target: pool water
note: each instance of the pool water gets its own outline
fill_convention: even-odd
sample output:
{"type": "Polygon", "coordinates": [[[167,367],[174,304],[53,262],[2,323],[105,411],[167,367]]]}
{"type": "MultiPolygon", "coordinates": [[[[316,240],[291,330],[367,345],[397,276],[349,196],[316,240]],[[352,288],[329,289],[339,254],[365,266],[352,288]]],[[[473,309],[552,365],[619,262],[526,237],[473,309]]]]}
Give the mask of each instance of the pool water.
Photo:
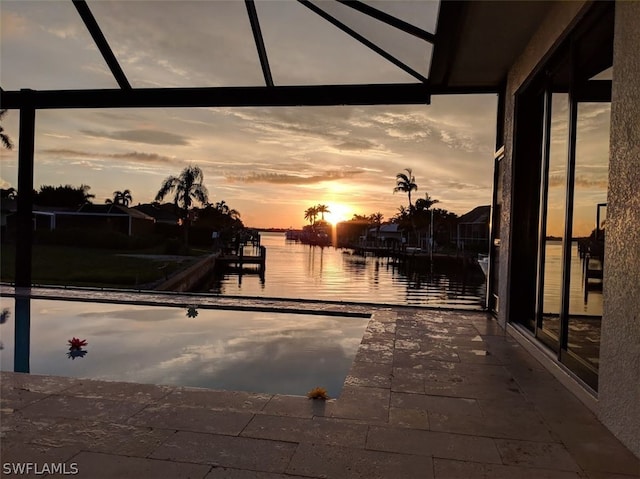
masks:
{"type": "Polygon", "coordinates": [[[144,383],[175,385],[256,392],[303,395],[316,386],[325,387],[333,398],[338,396],[364,333],[369,318],[251,311],[234,311],[199,308],[195,311],[181,307],[82,302],[55,300],[2,298],[2,307],[9,310],[8,320],[0,326],[0,339],[4,348],[0,351],[0,369],[14,371],[14,335],[15,311],[31,310],[29,369],[31,373],[144,383]],[[68,341],[74,337],[88,342],[77,351],[70,351],[68,341]]]}

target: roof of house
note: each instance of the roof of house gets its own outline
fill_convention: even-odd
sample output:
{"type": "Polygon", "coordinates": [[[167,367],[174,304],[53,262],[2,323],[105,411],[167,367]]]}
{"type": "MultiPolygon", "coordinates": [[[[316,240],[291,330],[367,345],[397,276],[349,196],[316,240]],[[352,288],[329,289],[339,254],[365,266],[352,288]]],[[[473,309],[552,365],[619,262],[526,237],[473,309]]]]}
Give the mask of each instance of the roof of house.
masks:
{"type": "Polygon", "coordinates": [[[86,204],[80,207],[76,213],[99,214],[117,215],[124,216],[129,216],[133,218],[143,219],[153,221],[153,217],[143,212],[133,208],[129,208],[125,206],[112,203],[108,204],[86,204]]]}
{"type": "Polygon", "coordinates": [[[140,204],[132,208],[132,209],[140,212],[153,218],[158,222],[171,223],[178,223],[179,216],[174,213],[175,206],[172,204],[157,205],[152,203],[147,204],[140,204]]]}
{"type": "Polygon", "coordinates": [[[458,218],[458,224],[488,224],[489,222],[491,208],[488,204],[483,206],[479,206],[467,213],[458,218]]]}
{"type": "MultiPolygon", "coordinates": [[[[400,233],[400,229],[398,224],[394,223],[386,223],[380,225],[379,232],[381,235],[384,234],[393,234],[400,233]]],[[[375,226],[369,229],[369,231],[375,232],[379,229],[375,226]]]]}

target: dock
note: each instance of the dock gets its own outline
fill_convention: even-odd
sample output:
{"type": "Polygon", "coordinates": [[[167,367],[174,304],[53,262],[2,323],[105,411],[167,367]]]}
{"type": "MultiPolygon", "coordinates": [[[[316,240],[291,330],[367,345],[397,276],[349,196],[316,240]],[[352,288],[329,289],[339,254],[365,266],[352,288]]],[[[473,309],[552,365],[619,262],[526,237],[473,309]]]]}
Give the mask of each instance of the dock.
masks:
{"type": "Polygon", "coordinates": [[[258,255],[245,254],[244,248],[239,248],[238,253],[228,253],[222,254],[217,257],[217,264],[232,265],[241,268],[245,265],[257,265],[262,269],[264,269],[266,262],[266,247],[260,246],[257,248],[251,248],[258,251],[258,255]]]}

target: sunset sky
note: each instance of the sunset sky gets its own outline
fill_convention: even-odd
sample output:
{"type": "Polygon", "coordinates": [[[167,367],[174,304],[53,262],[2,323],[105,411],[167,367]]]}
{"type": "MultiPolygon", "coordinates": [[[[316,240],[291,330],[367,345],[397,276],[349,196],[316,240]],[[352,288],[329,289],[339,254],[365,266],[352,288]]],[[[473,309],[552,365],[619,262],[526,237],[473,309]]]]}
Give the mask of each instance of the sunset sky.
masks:
{"type": "MultiPolygon", "coordinates": [[[[491,201],[497,96],[434,96],[430,106],[160,109],[42,110],[36,114],[35,185],[89,184],[98,204],[111,197],[114,190],[131,189],[134,204],[152,201],[163,179],[190,164],[202,167],[212,203],[223,200],[241,213],[244,224],[257,227],[301,227],[305,209],[318,203],[328,204],[336,221],[379,211],[389,220],[407,200],[406,195],[392,193],[396,173],[412,167],[419,188],[412,198],[423,197],[426,192],[440,200],[440,207],[461,214],[491,201]]],[[[188,2],[146,1],[126,2],[88,1],[123,70],[134,87],[260,85],[264,82],[243,1],[204,1],[188,2]]],[[[4,90],[28,89],[118,88],[70,0],[44,2],[3,0],[0,4],[1,26],[0,84],[4,90]]],[[[256,5],[276,85],[415,82],[413,78],[294,1],[257,1],[256,5]]],[[[367,24],[361,26],[421,73],[427,75],[431,48],[367,24]]],[[[434,32],[438,2],[370,2],[434,32]]],[[[17,150],[1,152],[0,181],[3,187],[17,186],[17,150]]],[[[9,111],[2,126],[17,144],[18,137],[18,111],[9,111]]]]}

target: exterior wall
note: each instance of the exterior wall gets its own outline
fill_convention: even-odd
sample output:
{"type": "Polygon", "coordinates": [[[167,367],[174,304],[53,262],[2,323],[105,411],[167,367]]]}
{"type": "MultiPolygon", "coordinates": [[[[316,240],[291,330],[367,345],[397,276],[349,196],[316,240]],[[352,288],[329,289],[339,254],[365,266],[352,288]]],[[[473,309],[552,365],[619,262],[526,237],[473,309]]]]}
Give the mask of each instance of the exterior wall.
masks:
{"type": "Polygon", "coordinates": [[[512,202],[513,188],[513,158],[515,103],[515,93],[535,69],[545,58],[549,52],[564,36],[579,19],[587,2],[581,1],[573,2],[558,2],[553,8],[520,57],[511,68],[507,80],[505,100],[505,121],[504,128],[505,148],[503,184],[503,192],[500,223],[500,237],[501,241],[499,267],[499,289],[498,320],[505,328],[509,312],[509,302],[508,279],[510,267],[511,247],[511,235],[513,208],[512,202]]]}
{"type": "MultiPolygon", "coordinates": [[[[640,2],[617,1],[616,6],[610,152],[610,161],[604,275],[604,300],[597,409],[598,417],[630,450],[640,457],[640,334],[640,205],[640,86],[640,29],[638,25],[640,17],[640,2]]],[[[505,326],[509,318],[509,304],[508,277],[510,265],[513,209],[513,158],[515,106],[515,93],[554,47],[582,16],[589,2],[558,2],[516,63],[512,66],[507,81],[505,103],[505,149],[501,225],[499,308],[498,321],[505,326]]]]}
{"type": "Polygon", "coordinates": [[[600,355],[599,404],[599,417],[636,455],[640,456],[640,280],[640,183],[640,80],[640,2],[629,2],[621,1],[616,3],[610,146],[610,157],[604,276],[604,306],[600,355]]]}

